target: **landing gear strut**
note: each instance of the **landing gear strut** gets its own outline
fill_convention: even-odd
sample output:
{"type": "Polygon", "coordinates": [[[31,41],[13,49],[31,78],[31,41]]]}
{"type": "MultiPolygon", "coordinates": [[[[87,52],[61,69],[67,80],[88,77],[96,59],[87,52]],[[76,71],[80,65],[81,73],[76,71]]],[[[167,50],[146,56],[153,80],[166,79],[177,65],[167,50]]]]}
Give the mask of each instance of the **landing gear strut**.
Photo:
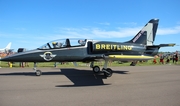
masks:
{"type": "MultiPolygon", "coordinates": [[[[105,63],[103,69],[102,67],[102,71],[106,77],[111,77],[113,72],[110,68],[107,68],[107,66],[108,60],[105,60],[105,63]]],[[[91,67],[92,68],[94,73],[99,73],[100,71],[100,67],[98,66],[94,66],[94,62],[91,62],[90,68],[91,67]]]]}
{"type": "Polygon", "coordinates": [[[107,68],[108,60],[106,58],[105,61],[104,66],[102,70],[103,71],[105,76],[107,77],[111,77],[113,73],[113,71],[109,68],[107,68]]]}
{"type": "Polygon", "coordinates": [[[36,69],[37,65],[36,64],[38,63],[34,62],[34,66],[33,70],[35,71],[36,76],[41,76],[42,74],[41,70],[38,70],[36,69]]]}

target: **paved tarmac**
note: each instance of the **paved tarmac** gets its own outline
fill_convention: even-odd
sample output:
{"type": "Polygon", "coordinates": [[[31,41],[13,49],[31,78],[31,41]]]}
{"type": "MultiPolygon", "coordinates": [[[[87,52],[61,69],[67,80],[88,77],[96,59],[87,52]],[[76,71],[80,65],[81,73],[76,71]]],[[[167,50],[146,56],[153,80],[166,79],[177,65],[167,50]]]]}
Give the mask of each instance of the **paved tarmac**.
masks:
{"type": "Polygon", "coordinates": [[[30,68],[0,68],[0,106],[180,106],[180,66],[176,65],[163,65],[159,66],[141,66],[111,67],[114,71],[113,75],[109,78],[105,78],[102,73],[100,74],[94,74],[91,69],[87,67],[73,68],[62,68],[61,70],[57,68],[38,68],[43,71],[43,75],[39,77],[35,76],[33,70],[30,68]]]}

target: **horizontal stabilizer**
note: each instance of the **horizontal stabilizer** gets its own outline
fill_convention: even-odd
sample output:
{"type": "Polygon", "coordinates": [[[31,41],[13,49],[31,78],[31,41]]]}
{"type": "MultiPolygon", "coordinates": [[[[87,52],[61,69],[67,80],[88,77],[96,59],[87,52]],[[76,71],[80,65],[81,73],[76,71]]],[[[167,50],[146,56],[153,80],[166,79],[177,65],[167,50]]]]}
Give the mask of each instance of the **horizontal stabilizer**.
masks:
{"type": "Polygon", "coordinates": [[[175,43],[170,43],[172,44],[164,44],[154,45],[152,46],[159,47],[165,47],[172,46],[172,47],[176,45],[175,43]]]}
{"type": "Polygon", "coordinates": [[[172,43],[174,44],[161,44],[158,46],[162,47],[171,46],[175,46],[177,44],[172,43]]]}
{"type": "Polygon", "coordinates": [[[161,44],[157,45],[147,46],[147,48],[145,52],[146,54],[153,55],[157,55],[158,51],[161,47],[168,47],[176,45],[173,43],[171,44],[161,44]]]}

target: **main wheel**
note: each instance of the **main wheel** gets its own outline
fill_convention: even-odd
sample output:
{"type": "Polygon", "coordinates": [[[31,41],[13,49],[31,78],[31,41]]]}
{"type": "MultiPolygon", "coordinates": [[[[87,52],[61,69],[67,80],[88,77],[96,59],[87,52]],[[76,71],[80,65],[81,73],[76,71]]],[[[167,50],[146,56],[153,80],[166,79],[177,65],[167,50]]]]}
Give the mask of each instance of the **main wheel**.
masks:
{"type": "Polygon", "coordinates": [[[110,68],[107,68],[106,71],[108,72],[104,72],[104,75],[107,77],[111,77],[113,72],[110,68]]]}
{"type": "Polygon", "coordinates": [[[42,73],[41,70],[36,70],[36,76],[41,76],[42,73]]]}
{"type": "Polygon", "coordinates": [[[99,73],[100,71],[100,67],[98,66],[94,66],[93,69],[94,74],[95,73],[99,73]]]}

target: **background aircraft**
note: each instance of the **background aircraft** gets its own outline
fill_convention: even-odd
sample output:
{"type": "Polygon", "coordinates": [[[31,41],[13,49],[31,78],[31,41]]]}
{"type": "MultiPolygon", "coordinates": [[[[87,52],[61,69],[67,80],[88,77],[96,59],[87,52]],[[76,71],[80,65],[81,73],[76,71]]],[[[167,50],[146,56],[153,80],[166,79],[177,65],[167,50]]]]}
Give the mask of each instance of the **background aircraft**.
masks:
{"type": "Polygon", "coordinates": [[[8,44],[5,48],[1,49],[0,48],[0,53],[8,53],[12,51],[11,46],[11,42],[9,43],[8,44]]]}
{"type": "Polygon", "coordinates": [[[1,61],[22,62],[34,62],[34,70],[36,71],[36,75],[39,76],[41,75],[41,71],[36,69],[36,62],[74,62],[74,63],[79,61],[84,62],[91,62],[91,63],[90,67],[94,69],[92,70],[96,73],[100,72],[100,67],[98,66],[94,66],[94,61],[100,60],[104,60],[105,62],[101,72],[104,72],[104,75],[108,77],[112,76],[112,70],[109,68],[107,68],[107,64],[109,60],[131,61],[146,60],[153,59],[155,54],[157,54],[160,47],[170,46],[174,46],[176,44],[165,44],[155,45],[153,44],[155,39],[158,26],[159,19],[151,19],[135,36],[135,37],[128,41],[124,42],[103,41],[99,41],[86,39],[70,39],[58,40],[49,42],[42,46],[34,50],[27,51],[11,55],[1,59],[1,61]]]}

